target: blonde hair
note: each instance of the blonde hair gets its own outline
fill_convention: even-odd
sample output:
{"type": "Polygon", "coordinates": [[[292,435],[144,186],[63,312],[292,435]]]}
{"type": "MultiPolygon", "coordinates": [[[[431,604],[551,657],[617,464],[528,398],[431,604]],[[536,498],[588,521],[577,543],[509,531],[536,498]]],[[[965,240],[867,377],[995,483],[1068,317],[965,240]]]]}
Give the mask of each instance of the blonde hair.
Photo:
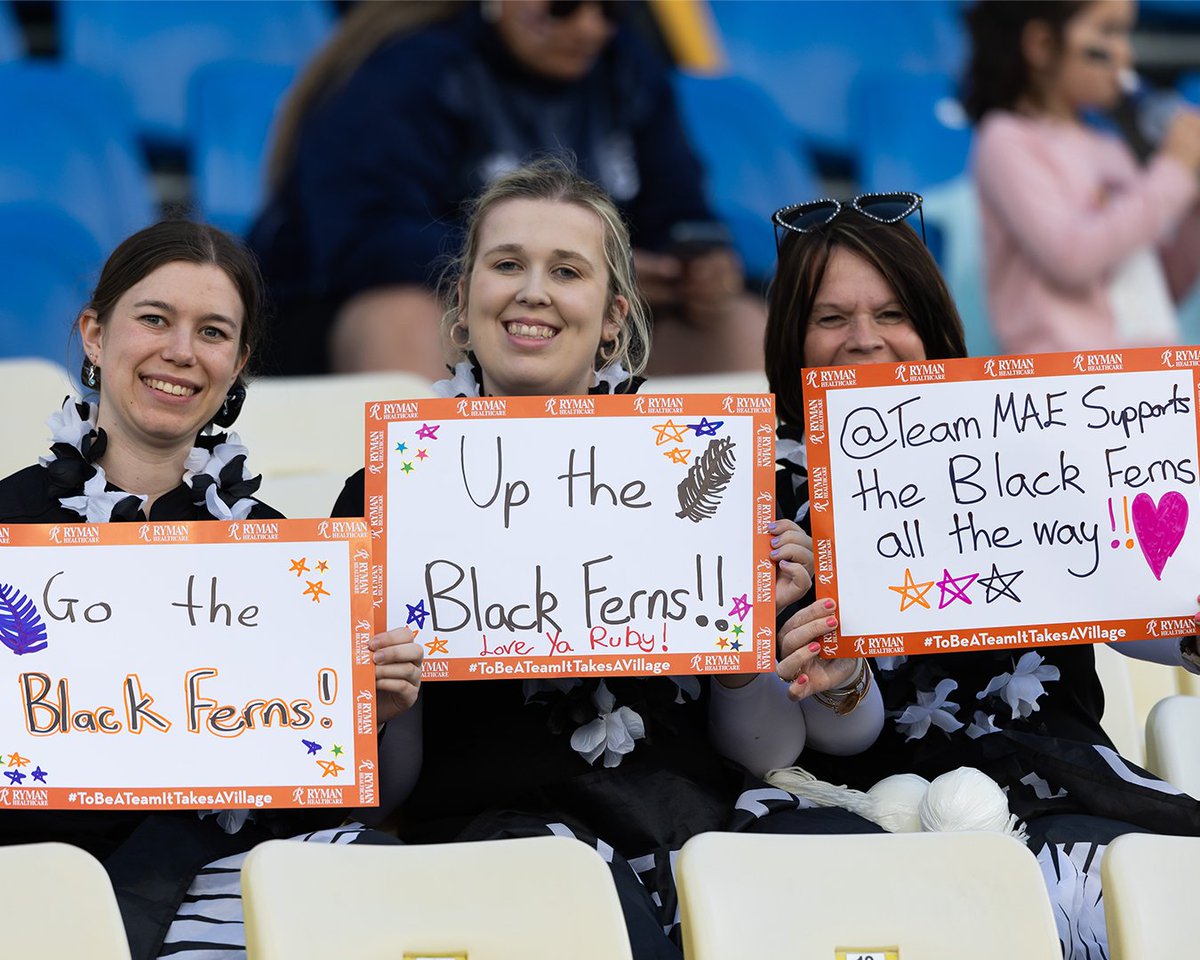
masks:
{"type": "Polygon", "coordinates": [[[497,178],[469,203],[466,212],[466,237],[459,255],[443,270],[441,287],[447,307],[442,319],[442,332],[461,353],[462,346],[453,338],[453,330],[463,322],[463,305],[459,295],[460,283],[469,276],[477,255],[481,225],[490,211],[501,203],[516,199],[541,200],[578,205],[595,213],[603,225],[603,248],[608,274],[608,310],[612,310],[617,295],[623,297],[629,306],[612,350],[606,351],[604,342],[597,350],[595,365],[598,370],[618,361],[633,375],[641,373],[648,360],[651,336],[648,310],[637,291],[628,229],[611,198],[597,185],[581,177],[568,161],[553,156],[534,161],[497,178]]]}

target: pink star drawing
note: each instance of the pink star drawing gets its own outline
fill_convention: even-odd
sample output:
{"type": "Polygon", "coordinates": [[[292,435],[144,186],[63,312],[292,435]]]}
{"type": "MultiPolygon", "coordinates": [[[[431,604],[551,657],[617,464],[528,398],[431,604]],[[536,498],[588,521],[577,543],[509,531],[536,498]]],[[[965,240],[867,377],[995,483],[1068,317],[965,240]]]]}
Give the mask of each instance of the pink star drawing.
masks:
{"type": "Polygon", "coordinates": [[[943,579],[935,584],[941,589],[941,595],[939,603],[939,609],[946,607],[956,600],[960,600],[968,604],[972,603],[971,599],[966,595],[966,591],[978,577],[978,573],[966,574],[953,578],[944,567],[943,579]]]}
{"type": "Polygon", "coordinates": [[[733,606],[728,613],[729,616],[736,616],[742,622],[751,611],[751,606],[748,601],[748,595],[744,594],[739,597],[734,598],[733,606]]]}
{"type": "Polygon", "coordinates": [[[417,455],[416,455],[418,459],[422,460],[426,459],[428,455],[426,449],[419,449],[417,455]]]}
{"type": "Polygon", "coordinates": [[[436,434],[438,429],[440,428],[440,424],[431,426],[424,422],[421,427],[417,430],[416,435],[420,439],[437,440],[438,438],[436,434]]]}

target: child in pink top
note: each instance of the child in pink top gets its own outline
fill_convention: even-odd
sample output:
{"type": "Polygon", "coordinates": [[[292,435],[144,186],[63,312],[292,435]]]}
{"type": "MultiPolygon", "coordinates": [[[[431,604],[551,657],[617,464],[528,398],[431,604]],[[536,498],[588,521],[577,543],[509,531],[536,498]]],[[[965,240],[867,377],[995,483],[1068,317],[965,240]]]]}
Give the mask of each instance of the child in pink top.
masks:
{"type": "Polygon", "coordinates": [[[1120,74],[1132,64],[1129,37],[1135,6],[1128,0],[1094,0],[1087,2],[980,0],[969,16],[974,48],[967,79],[966,107],[978,126],[973,162],[983,221],[989,309],[995,334],[1006,352],[1020,353],[1096,349],[1175,342],[1179,335],[1172,301],[1183,298],[1200,272],[1200,112],[1182,108],[1172,118],[1158,150],[1143,168],[1122,141],[1085,125],[1083,111],[1113,107],[1121,97],[1120,74]]]}

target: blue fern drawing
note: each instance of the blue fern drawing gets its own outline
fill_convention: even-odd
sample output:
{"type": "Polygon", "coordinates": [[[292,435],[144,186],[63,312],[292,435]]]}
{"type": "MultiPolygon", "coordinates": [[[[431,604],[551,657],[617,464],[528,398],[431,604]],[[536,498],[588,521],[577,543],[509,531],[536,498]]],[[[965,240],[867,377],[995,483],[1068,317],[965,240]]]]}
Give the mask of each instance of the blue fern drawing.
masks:
{"type": "Polygon", "coordinates": [[[46,627],[35,604],[16,587],[12,585],[0,583],[0,642],[15,654],[20,655],[37,652],[47,647],[47,634],[46,627]]]}

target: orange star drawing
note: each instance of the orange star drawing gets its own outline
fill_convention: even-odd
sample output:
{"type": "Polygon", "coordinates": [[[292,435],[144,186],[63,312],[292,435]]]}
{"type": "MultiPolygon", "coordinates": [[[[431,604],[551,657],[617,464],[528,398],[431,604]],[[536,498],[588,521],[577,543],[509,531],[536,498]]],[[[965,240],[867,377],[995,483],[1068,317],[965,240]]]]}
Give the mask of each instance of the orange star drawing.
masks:
{"type": "Polygon", "coordinates": [[[673,463],[686,464],[691,454],[691,449],[676,448],[663,454],[673,463]]]}
{"type": "Polygon", "coordinates": [[[665,423],[652,425],[657,434],[656,445],[662,445],[671,442],[679,443],[683,440],[686,429],[686,425],[675,424],[672,419],[668,419],[665,423]]]}
{"type": "Polygon", "coordinates": [[[935,582],[931,581],[919,583],[914,582],[910,569],[906,567],[904,574],[904,584],[897,586],[889,586],[888,589],[901,595],[901,612],[918,604],[927,609],[931,609],[929,602],[924,599],[932,588],[935,582]]]}
{"type": "Polygon", "coordinates": [[[8,766],[18,768],[29,764],[30,760],[21,756],[19,753],[12,753],[9,757],[8,766]]]}
{"type": "Polygon", "coordinates": [[[304,591],[302,595],[311,595],[314,602],[320,602],[321,595],[330,596],[329,592],[323,589],[323,581],[306,581],[308,588],[304,591]]]}
{"type": "Polygon", "coordinates": [[[716,644],[720,649],[724,650],[729,646],[729,642],[728,637],[718,637],[716,644]]]}
{"type": "Polygon", "coordinates": [[[430,656],[436,653],[448,654],[447,640],[436,636],[435,639],[425,645],[430,656]]]}
{"type": "Polygon", "coordinates": [[[292,560],[289,572],[295,572],[298,578],[299,577],[310,569],[306,566],[306,558],[304,556],[298,560],[292,560]]]}
{"type": "Polygon", "coordinates": [[[328,572],[328,561],[320,561],[317,563],[316,570],[318,572],[328,572]]]}
{"type": "Polygon", "coordinates": [[[317,759],[317,763],[323,770],[322,779],[328,776],[336,776],[345,769],[343,766],[338,764],[335,760],[322,761],[317,759]]]}

